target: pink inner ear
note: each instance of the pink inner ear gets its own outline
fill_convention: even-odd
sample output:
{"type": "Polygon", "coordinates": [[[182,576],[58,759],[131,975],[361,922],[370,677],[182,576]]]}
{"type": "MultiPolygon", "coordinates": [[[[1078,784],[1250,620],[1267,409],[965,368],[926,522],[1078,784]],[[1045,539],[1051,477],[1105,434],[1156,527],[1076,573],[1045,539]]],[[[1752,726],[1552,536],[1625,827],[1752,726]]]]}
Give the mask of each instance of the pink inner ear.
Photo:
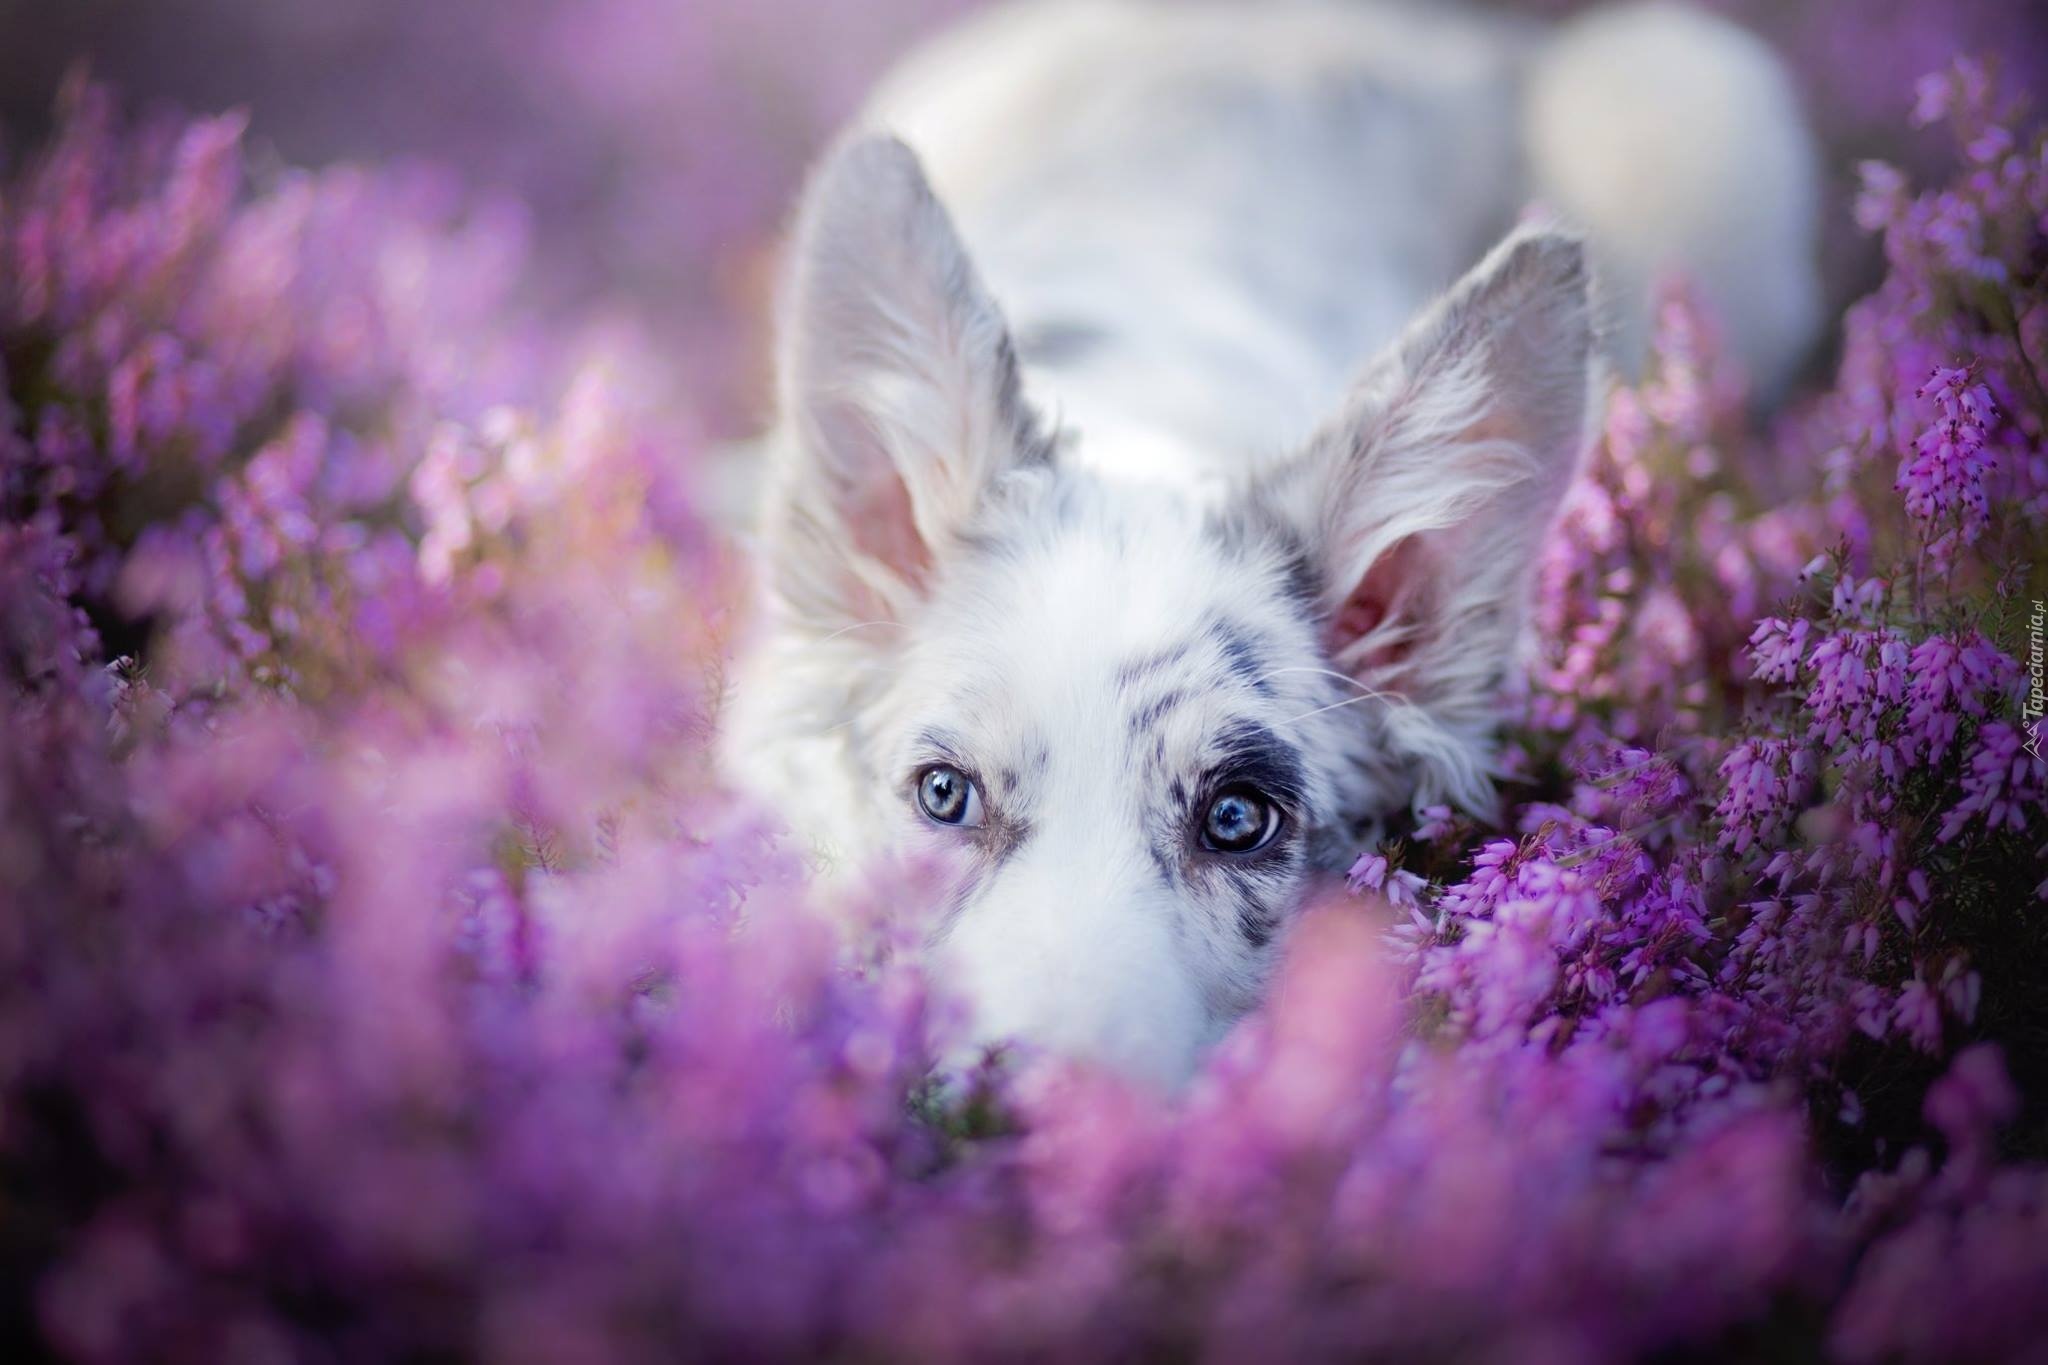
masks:
{"type": "Polygon", "coordinates": [[[902,480],[892,475],[868,481],[844,493],[844,514],[854,543],[861,552],[885,564],[912,588],[923,588],[931,568],[930,552],[917,530],[909,493],[902,480]]]}
{"type": "MultiPolygon", "coordinates": [[[[1403,541],[1379,558],[1345,599],[1328,625],[1326,646],[1334,656],[1378,628],[1401,609],[1419,569],[1420,549],[1412,539],[1403,541]]],[[[1391,643],[1363,662],[1379,666],[1400,662],[1413,649],[1412,639],[1391,643]]]]}
{"type": "Polygon", "coordinates": [[[1346,600],[1330,624],[1328,643],[1333,650],[1341,648],[1369,633],[1385,619],[1387,605],[1385,601],[1365,591],[1365,585],[1361,584],[1346,600]]]}

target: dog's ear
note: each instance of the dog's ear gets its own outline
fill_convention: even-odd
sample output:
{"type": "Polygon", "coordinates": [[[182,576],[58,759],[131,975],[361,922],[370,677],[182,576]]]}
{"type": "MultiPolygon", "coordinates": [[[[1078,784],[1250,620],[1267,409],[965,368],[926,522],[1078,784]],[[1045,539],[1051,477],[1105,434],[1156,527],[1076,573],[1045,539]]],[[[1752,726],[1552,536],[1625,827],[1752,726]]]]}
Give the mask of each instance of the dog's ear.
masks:
{"type": "Polygon", "coordinates": [[[924,589],[934,564],[1004,471],[1046,459],[1046,447],[1020,397],[1017,366],[1004,320],[978,280],[953,227],[909,148],[893,138],[868,136],[841,144],[812,179],[794,235],[780,314],[779,395],[781,425],[764,524],[774,590],[795,621],[828,630],[871,619],[896,619],[924,589]]]}
{"type": "Polygon", "coordinates": [[[1498,708],[1498,686],[1521,638],[1532,568],[1585,444],[1593,388],[1594,348],[1584,253],[1577,239],[1552,230],[1522,229],[1511,235],[1369,366],[1340,415],[1299,454],[1263,475],[1251,494],[1304,540],[1319,589],[1332,662],[1366,686],[1401,699],[1387,713],[1388,741],[1404,752],[1418,773],[1418,800],[1449,800],[1482,810],[1491,803],[1486,740],[1498,708]]]}

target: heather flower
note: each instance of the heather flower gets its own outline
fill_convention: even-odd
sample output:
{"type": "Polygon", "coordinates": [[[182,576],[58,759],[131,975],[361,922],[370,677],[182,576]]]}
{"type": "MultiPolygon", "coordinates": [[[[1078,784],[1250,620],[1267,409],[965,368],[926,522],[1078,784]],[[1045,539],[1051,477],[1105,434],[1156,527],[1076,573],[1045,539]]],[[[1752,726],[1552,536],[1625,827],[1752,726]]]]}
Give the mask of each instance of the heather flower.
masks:
{"type": "Polygon", "coordinates": [[[1898,481],[1909,514],[1926,521],[1954,520],[1965,543],[1974,542],[1982,533],[1990,508],[1983,486],[1995,466],[1994,454],[1985,439],[1998,411],[1986,386],[1972,382],[1968,369],[1937,369],[1918,395],[1935,401],[1937,420],[1915,440],[1914,452],[1901,463],[1898,481]]]}
{"type": "Polygon", "coordinates": [[[1721,763],[1718,774],[1724,786],[1715,812],[1720,824],[1719,841],[1736,854],[1746,853],[1753,845],[1775,843],[1803,799],[1804,782],[1800,780],[1811,768],[1810,757],[1783,740],[1760,739],[1739,744],[1721,763]]]}
{"type": "Polygon", "coordinates": [[[2048,760],[2027,751],[2020,730],[2003,722],[1990,722],[1979,731],[1977,747],[1960,782],[1962,799],[1944,815],[1939,836],[1943,842],[1952,842],[1970,821],[1980,818],[1990,830],[2005,828],[2019,833],[2048,810],[2048,760]]]}
{"type": "Polygon", "coordinates": [[[1804,655],[1811,623],[1803,618],[1788,622],[1778,618],[1767,618],[1759,622],[1750,639],[1754,677],[1763,682],[1790,682],[1795,678],[1804,655]]]}
{"type": "Polygon", "coordinates": [[[1387,858],[1382,854],[1361,855],[1347,874],[1347,884],[1354,894],[1369,890],[1382,893],[1393,906],[1414,907],[1419,904],[1419,893],[1427,884],[1423,878],[1404,869],[1390,869],[1387,858]]]}

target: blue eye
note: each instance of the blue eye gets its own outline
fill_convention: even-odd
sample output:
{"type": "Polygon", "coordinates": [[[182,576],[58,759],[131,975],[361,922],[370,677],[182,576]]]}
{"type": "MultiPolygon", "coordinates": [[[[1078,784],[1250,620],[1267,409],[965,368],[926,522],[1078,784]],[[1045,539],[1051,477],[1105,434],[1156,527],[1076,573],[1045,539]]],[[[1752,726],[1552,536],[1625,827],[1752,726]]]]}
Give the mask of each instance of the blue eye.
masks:
{"type": "Polygon", "coordinates": [[[1266,845],[1278,831],[1281,822],[1278,808],[1260,792],[1248,787],[1233,787],[1217,795],[1210,804],[1203,823],[1202,842],[1209,850],[1226,853],[1248,853],[1266,845]]]}
{"type": "Polygon", "coordinates": [[[957,768],[950,765],[940,764],[926,768],[919,777],[916,796],[919,808],[927,818],[939,824],[970,828],[980,826],[983,822],[980,796],[972,780],[957,768]]]}

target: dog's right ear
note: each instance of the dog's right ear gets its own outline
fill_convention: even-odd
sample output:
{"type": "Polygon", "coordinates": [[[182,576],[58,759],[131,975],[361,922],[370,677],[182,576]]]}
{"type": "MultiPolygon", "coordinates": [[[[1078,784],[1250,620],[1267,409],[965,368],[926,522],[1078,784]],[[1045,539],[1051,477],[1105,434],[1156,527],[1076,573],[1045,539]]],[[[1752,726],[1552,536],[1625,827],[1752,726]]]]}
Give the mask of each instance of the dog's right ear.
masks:
{"type": "Polygon", "coordinates": [[[841,144],[814,175],[795,230],[780,317],[779,389],[780,423],[764,523],[771,587],[792,624],[830,631],[874,619],[895,620],[921,596],[936,563],[1003,471],[1047,459],[1047,447],[1023,404],[1009,333],[909,147],[892,138],[868,136],[841,144]]]}

